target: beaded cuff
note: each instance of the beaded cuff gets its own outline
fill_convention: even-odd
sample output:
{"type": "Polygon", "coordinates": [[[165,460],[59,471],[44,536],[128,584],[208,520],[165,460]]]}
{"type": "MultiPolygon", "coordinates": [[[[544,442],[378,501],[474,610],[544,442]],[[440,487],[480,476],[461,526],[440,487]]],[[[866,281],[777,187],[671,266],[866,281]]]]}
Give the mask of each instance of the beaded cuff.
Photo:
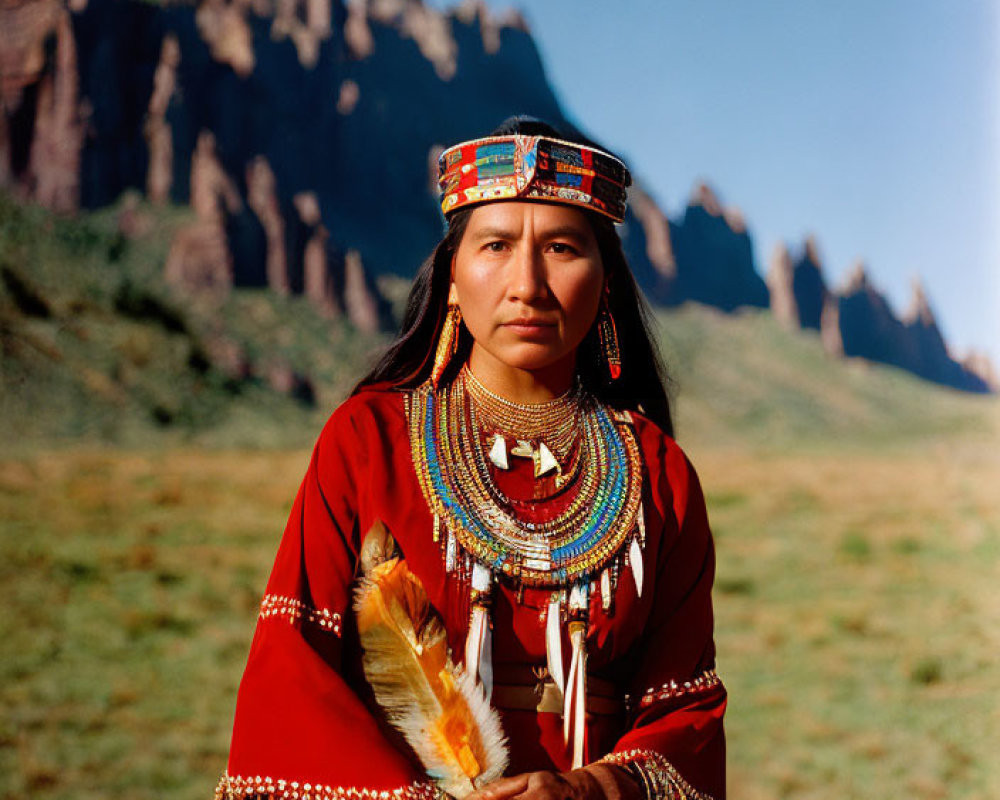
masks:
{"type": "Polygon", "coordinates": [[[644,793],[645,800],[712,800],[710,795],[699,792],[688,783],[665,757],[655,751],[645,750],[629,750],[609,754],[597,762],[621,767],[635,780],[644,793]]]}
{"type": "Polygon", "coordinates": [[[365,788],[334,786],[256,776],[252,777],[234,776],[224,772],[215,790],[215,800],[442,800],[447,797],[436,785],[428,782],[421,782],[391,790],[378,790],[365,788]]]}
{"type": "Polygon", "coordinates": [[[626,208],[626,188],[632,182],[628,170],[620,160],[606,152],[579,144],[541,136],[508,135],[484,138],[460,143],[444,151],[439,159],[439,185],[442,192],[442,211],[447,214],[466,206],[492,201],[517,199],[536,200],[580,206],[596,211],[619,223],[623,221],[626,208]]]}

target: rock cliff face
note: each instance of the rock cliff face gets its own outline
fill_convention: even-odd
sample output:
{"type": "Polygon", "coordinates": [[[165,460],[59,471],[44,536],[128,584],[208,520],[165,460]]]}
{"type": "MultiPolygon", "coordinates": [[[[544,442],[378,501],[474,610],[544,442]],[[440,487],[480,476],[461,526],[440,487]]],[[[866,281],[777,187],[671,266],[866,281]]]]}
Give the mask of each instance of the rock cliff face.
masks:
{"type": "Polygon", "coordinates": [[[980,379],[993,393],[1000,393],[1000,375],[992,361],[983,353],[973,350],[966,355],[961,362],[963,368],[975,377],[980,379]]]}
{"type": "Polygon", "coordinates": [[[623,249],[638,283],[653,302],[663,303],[672,295],[677,277],[677,265],[673,249],[669,220],[653,199],[640,185],[636,184],[629,191],[629,206],[625,222],[621,230],[623,249]]]}
{"type": "Polygon", "coordinates": [[[789,329],[797,329],[800,325],[799,311],[793,287],[794,277],[794,265],[789,250],[783,242],[777,245],[772,254],[766,279],[766,283],[769,291],[771,309],[777,321],[789,329]]]}
{"type": "Polygon", "coordinates": [[[711,188],[701,183],[696,188],[682,219],[669,229],[676,262],[676,275],[667,297],[658,298],[670,304],[692,300],[730,311],[740,307],[767,307],[769,303],[768,289],[755,267],[751,240],[741,214],[734,209],[723,209],[711,188]]]}
{"type": "Polygon", "coordinates": [[[411,276],[441,230],[435,195],[420,167],[435,147],[481,133],[512,113],[528,113],[566,124],[547,82],[532,40],[519,16],[493,17],[481,3],[467,2],[447,15],[413,0],[373,0],[346,5],[339,0],[205,0],[198,4],[151,4],[134,0],[76,0],[69,9],[57,0],[27,0],[0,6],[0,61],[4,114],[0,119],[0,181],[21,196],[63,210],[104,206],[132,187],[144,191],[156,202],[190,203],[200,221],[179,233],[168,264],[168,278],[191,289],[268,285],[280,292],[305,293],[327,313],[348,315],[360,328],[391,324],[387,304],[376,292],[373,276],[387,272],[411,276]]]}
{"type": "Polygon", "coordinates": [[[858,264],[838,299],[839,327],[845,356],[858,356],[903,368],[929,380],[967,391],[987,392],[992,390],[986,379],[953,359],[948,352],[922,288],[915,285],[911,308],[902,319],[897,318],[882,294],[873,286],[863,265],[858,264]]]}
{"type": "Polygon", "coordinates": [[[839,309],[836,298],[827,288],[815,238],[810,236],[806,240],[799,257],[794,260],[783,242],[774,249],[767,278],[772,312],[780,323],[790,329],[810,329],[819,331],[826,351],[835,356],[843,355],[843,345],[839,325],[839,309]]]}
{"type": "Polygon", "coordinates": [[[70,13],[59,0],[36,0],[35,2],[5,3],[0,7],[0,105],[4,113],[0,115],[0,185],[10,185],[21,199],[30,199],[60,211],[74,210],[79,202],[80,152],[84,121],[79,96],[79,74],[77,68],[77,47],[70,13]]]}
{"type": "MultiPolygon", "coordinates": [[[[388,305],[376,289],[375,277],[389,272],[410,278],[443,229],[433,176],[441,146],[484,133],[513,113],[531,114],[572,130],[545,77],[539,54],[522,18],[515,12],[494,16],[481,0],[467,0],[445,13],[413,0],[220,0],[157,4],[136,0],[8,0],[0,5],[0,184],[21,198],[64,211],[108,205],[128,189],[143,191],[156,203],[191,204],[198,221],[177,233],[166,267],[168,281],[191,292],[222,296],[233,286],[265,286],[284,294],[304,294],[327,315],[348,317],[361,331],[392,326],[388,305]]],[[[838,298],[826,289],[815,244],[808,242],[797,260],[778,252],[766,285],[755,268],[751,238],[740,212],[724,208],[709,186],[699,185],[681,218],[671,222],[641,186],[634,186],[622,241],[639,284],[654,303],[673,305],[692,300],[728,310],[768,306],[789,327],[820,329],[827,351],[886,361],[948,385],[980,390],[996,379],[979,358],[964,366],[950,359],[925,298],[900,322],[863,277],[838,298]]]]}
{"type": "Polygon", "coordinates": [[[949,353],[922,287],[915,284],[911,308],[901,319],[894,313],[884,296],[872,283],[863,264],[856,265],[840,292],[831,292],[826,285],[816,239],[810,235],[805,242],[798,257],[793,259],[785,245],[780,245],[775,249],[768,274],[772,314],[789,329],[811,329],[819,331],[825,350],[833,356],[856,356],[903,368],[931,381],[968,391],[995,391],[991,383],[989,361],[973,358],[969,364],[958,363],[949,353]]]}
{"type": "Polygon", "coordinates": [[[822,275],[822,270],[818,254],[816,240],[812,237],[808,237],[800,257],[793,265],[792,292],[795,298],[798,314],[799,326],[820,331],[824,308],[829,300],[829,293],[822,275]]]}

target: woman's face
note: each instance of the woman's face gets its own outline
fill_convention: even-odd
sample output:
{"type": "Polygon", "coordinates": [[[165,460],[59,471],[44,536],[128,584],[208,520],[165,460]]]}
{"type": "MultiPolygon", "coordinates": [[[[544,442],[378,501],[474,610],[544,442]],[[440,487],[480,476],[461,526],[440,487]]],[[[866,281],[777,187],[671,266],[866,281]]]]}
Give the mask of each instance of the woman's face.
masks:
{"type": "Polygon", "coordinates": [[[508,201],[489,203],[475,208],[453,260],[450,300],[459,304],[464,321],[473,338],[472,367],[480,375],[477,365],[494,372],[505,367],[534,372],[555,368],[573,372],[576,350],[596,318],[604,285],[604,272],[596,237],[583,211],[561,204],[508,201]]]}

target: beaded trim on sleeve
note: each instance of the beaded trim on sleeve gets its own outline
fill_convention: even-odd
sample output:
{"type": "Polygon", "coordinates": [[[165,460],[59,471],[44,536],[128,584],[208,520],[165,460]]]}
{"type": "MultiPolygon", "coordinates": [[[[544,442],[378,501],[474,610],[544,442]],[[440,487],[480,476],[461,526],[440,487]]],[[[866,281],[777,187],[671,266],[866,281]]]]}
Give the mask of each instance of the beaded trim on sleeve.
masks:
{"type": "Polygon", "coordinates": [[[597,762],[619,766],[637,768],[639,774],[642,778],[645,797],[649,800],[713,800],[709,794],[699,792],[688,783],[665,757],[655,751],[634,749],[609,754],[597,762]]]}
{"type": "MultiPolygon", "coordinates": [[[[658,687],[649,687],[638,699],[638,707],[644,708],[656,702],[707,691],[721,685],[721,680],[714,669],[709,669],[690,681],[679,683],[673,680],[658,687]]],[[[636,700],[626,694],[626,703],[631,707],[636,700]]]]}
{"type": "Polygon", "coordinates": [[[299,620],[313,624],[340,637],[342,620],[341,615],[326,608],[320,609],[312,607],[293,597],[281,595],[268,594],[263,597],[260,607],[259,619],[264,620],[272,618],[284,618],[290,625],[299,620]]]}
{"type": "Polygon", "coordinates": [[[436,785],[425,781],[390,790],[376,790],[365,788],[332,786],[258,776],[252,777],[232,776],[224,772],[215,790],[215,800],[440,800],[445,796],[436,785]]]}

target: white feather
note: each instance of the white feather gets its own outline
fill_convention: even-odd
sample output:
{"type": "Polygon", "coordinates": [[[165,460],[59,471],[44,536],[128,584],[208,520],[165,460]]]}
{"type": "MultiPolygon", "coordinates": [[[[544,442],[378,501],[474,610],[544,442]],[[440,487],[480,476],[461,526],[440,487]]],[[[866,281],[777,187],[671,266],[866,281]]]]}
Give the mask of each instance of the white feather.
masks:
{"type": "Polygon", "coordinates": [[[560,622],[560,600],[557,594],[556,598],[549,603],[546,618],[546,646],[548,669],[550,675],[560,691],[564,696],[565,690],[564,673],[562,651],[562,630],[560,622]]]}
{"type": "Polygon", "coordinates": [[[572,743],[573,759],[572,769],[583,767],[583,756],[586,714],[586,648],[585,644],[586,626],[579,626],[571,631],[572,656],[564,704],[564,741],[568,744],[572,743]]]}
{"type": "MultiPolygon", "coordinates": [[[[506,742],[499,715],[491,706],[481,688],[469,673],[447,659],[445,665],[475,722],[486,758],[480,761],[481,773],[472,781],[445,758],[435,745],[432,730],[443,706],[435,697],[419,664],[420,652],[415,630],[406,623],[397,629],[389,625],[374,626],[362,632],[364,671],[379,704],[385,711],[388,719],[403,735],[419,757],[428,774],[437,780],[447,793],[460,798],[502,776],[509,762],[506,742]]],[[[377,584],[363,578],[357,590],[356,608],[360,609],[372,594],[380,591],[377,584]]],[[[438,626],[438,636],[444,636],[443,627],[438,621],[430,624],[438,626]]]]}
{"type": "Polygon", "coordinates": [[[631,570],[635,584],[637,596],[641,596],[643,587],[644,575],[644,570],[642,558],[642,552],[638,537],[632,539],[629,551],[629,561],[631,570]]]}
{"type": "Polygon", "coordinates": [[[488,613],[483,606],[475,606],[472,612],[470,627],[466,642],[465,655],[465,669],[468,674],[479,681],[487,701],[492,694],[493,674],[488,613]]]}

